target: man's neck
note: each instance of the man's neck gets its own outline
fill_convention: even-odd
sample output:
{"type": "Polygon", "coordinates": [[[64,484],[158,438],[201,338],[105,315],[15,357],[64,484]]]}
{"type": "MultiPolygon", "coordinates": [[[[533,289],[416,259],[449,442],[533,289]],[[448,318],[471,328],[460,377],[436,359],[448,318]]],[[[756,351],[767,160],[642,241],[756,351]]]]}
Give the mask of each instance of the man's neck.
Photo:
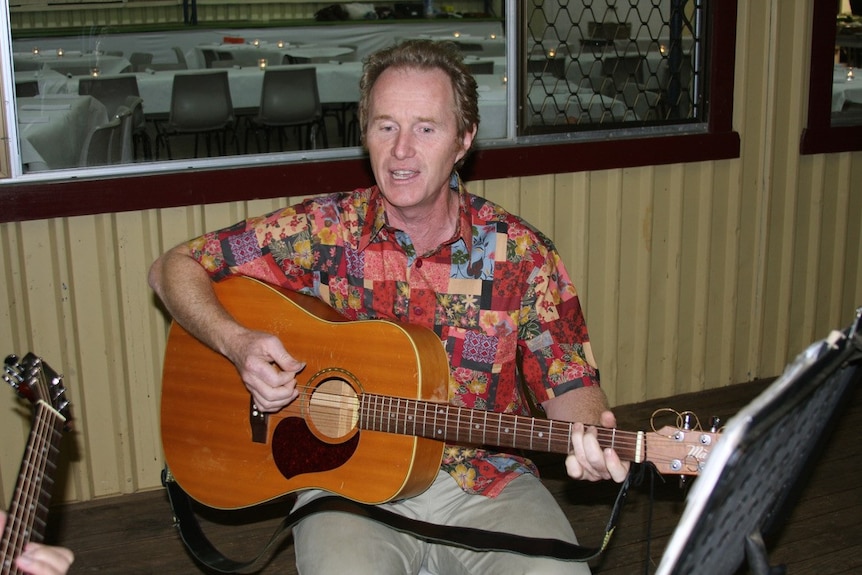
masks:
{"type": "Polygon", "coordinates": [[[412,241],[417,255],[425,254],[451,239],[455,233],[458,227],[460,208],[459,194],[455,191],[445,196],[445,201],[432,209],[425,209],[404,210],[387,205],[387,217],[390,225],[405,232],[412,241]]]}

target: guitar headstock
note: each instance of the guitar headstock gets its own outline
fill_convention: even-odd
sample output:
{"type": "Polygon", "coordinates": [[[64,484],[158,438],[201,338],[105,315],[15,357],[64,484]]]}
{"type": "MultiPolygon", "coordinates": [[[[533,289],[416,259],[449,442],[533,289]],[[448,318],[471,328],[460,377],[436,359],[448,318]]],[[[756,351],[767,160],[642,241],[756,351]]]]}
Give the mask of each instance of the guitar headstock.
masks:
{"type": "Polygon", "coordinates": [[[654,464],[658,472],[662,474],[689,475],[697,475],[702,471],[710,452],[720,437],[718,432],[695,429],[687,429],[669,425],[645,434],[646,450],[646,459],[654,464]]]}
{"type": "Polygon", "coordinates": [[[40,358],[29,351],[22,360],[14,355],[7,356],[4,363],[3,379],[22,397],[35,404],[41,401],[48,405],[63,416],[67,423],[71,420],[70,413],[70,404],[66,397],[66,390],[63,384],[63,376],[59,374],[40,358]]]}

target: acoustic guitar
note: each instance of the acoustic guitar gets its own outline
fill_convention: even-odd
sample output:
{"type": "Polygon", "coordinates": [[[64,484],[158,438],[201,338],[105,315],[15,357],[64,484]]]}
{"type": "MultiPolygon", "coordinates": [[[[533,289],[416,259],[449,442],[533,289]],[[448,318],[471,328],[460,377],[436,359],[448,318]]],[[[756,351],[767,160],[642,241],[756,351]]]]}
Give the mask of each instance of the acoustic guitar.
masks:
{"type": "Polygon", "coordinates": [[[43,542],[47,517],[54,484],[54,476],[63,432],[69,429],[69,404],[65,396],[66,391],[61,376],[35,355],[28,353],[21,361],[14,355],[6,357],[3,379],[13,387],[19,395],[33,403],[33,418],[32,425],[0,545],[0,575],[19,574],[13,562],[21,553],[28,542],[43,542]]]}
{"type": "MultiPolygon", "coordinates": [[[[248,328],[276,334],[293,356],[307,364],[297,378],[300,397],[278,413],[259,413],[232,363],[200,342],[176,323],[171,324],[166,348],[161,405],[161,431],[166,462],[172,476],[192,498],[212,508],[234,509],[256,505],[302,489],[318,488],[364,503],[379,503],[420,493],[430,485],[439,470],[444,443],[484,445],[563,454],[570,452],[572,423],[461,408],[447,404],[449,361],[440,338],[427,328],[382,320],[349,321],[317,299],[241,277],[215,284],[216,296],[233,317],[248,328]]],[[[650,433],[598,428],[600,445],[614,448],[621,457],[635,462],[652,461],[663,474],[695,475],[702,468],[717,434],[669,426],[650,433]]]]}

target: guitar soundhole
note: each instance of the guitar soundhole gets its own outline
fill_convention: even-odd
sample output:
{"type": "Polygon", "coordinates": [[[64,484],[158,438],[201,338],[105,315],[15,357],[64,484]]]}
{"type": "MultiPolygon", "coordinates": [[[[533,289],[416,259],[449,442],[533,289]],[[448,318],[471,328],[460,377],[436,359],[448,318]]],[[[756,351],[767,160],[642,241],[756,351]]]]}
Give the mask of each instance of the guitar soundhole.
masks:
{"type": "Polygon", "coordinates": [[[351,434],[356,428],[359,415],[359,398],[356,392],[348,382],[338,377],[331,377],[318,384],[308,401],[306,419],[307,423],[317,431],[317,435],[323,439],[327,438],[337,440],[351,434]]]}

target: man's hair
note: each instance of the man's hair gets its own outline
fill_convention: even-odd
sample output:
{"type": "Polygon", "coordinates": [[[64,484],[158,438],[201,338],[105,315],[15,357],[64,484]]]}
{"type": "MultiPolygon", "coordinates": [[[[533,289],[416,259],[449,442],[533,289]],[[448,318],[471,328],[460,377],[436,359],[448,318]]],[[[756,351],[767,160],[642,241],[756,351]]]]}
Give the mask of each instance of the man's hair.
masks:
{"type": "Polygon", "coordinates": [[[369,117],[370,95],[374,85],[382,73],[389,68],[424,70],[440,69],[449,76],[453,88],[458,138],[462,137],[475,126],[479,124],[477,83],[463,62],[463,58],[459,49],[453,42],[424,40],[408,40],[373,53],[365,61],[360,86],[359,119],[362,138],[364,143],[369,117]]]}

